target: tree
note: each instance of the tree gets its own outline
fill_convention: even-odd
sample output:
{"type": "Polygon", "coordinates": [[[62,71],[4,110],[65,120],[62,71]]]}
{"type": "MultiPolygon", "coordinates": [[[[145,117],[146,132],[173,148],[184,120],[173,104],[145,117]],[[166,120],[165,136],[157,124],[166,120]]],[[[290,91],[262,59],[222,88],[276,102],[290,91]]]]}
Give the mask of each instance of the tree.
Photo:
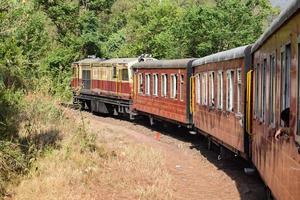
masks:
{"type": "Polygon", "coordinates": [[[177,37],[182,39],[183,46],[186,49],[185,56],[201,57],[207,55],[232,48],[253,43],[263,32],[264,25],[268,18],[273,12],[269,2],[265,0],[250,1],[228,0],[229,1],[216,0],[216,6],[212,7],[203,6],[201,7],[196,6],[186,11],[179,25],[176,30],[177,37]]]}

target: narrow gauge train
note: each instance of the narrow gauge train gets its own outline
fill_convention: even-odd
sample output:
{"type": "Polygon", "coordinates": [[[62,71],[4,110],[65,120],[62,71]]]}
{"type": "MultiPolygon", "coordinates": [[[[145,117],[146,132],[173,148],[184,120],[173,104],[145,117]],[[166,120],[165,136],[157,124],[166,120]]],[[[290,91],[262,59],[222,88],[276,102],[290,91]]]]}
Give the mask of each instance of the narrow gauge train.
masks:
{"type": "Polygon", "coordinates": [[[271,25],[255,44],[237,48],[198,59],[167,60],[140,62],[135,59],[121,63],[126,65],[128,76],[123,80],[120,75],[113,76],[118,69],[114,68],[118,62],[99,60],[85,60],[74,64],[74,78],[72,82],[73,88],[81,88],[74,93],[74,99],[90,106],[94,111],[107,113],[110,107],[115,112],[125,109],[127,113],[149,116],[151,124],[156,119],[169,121],[186,126],[202,134],[224,146],[252,162],[276,199],[291,200],[300,200],[300,11],[300,1],[294,0],[290,4],[271,25]],[[114,86],[101,86],[100,81],[96,87],[95,80],[107,81],[114,86]],[[123,82],[128,81],[130,89],[118,89],[123,82]],[[104,67],[102,72],[94,73],[98,65],[104,67]],[[88,75],[84,70],[91,70],[95,76],[88,75]],[[109,63],[105,69],[103,62],[109,63]]]}

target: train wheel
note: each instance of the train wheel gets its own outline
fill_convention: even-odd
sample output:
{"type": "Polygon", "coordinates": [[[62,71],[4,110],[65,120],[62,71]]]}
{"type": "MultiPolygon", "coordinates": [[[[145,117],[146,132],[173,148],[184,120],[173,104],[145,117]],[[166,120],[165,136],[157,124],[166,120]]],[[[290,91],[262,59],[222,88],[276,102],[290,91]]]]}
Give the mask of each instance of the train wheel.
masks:
{"type": "Polygon", "coordinates": [[[207,146],[208,150],[211,150],[212,148],[212,142],[210,138],[208,136],[207,141],[207,146]]]}
{"type": "Polygon", "coordinates": [[[151,126],[155,125],[154,124],[154,118],[151,116],[149,116],[149,121],[151,126]]]}
{"type": "Polygon", "coordinates": [[[271,191],[267,186],[266,189],[266,199],[269,200],[274,200],[274,198],[271,191]]]}

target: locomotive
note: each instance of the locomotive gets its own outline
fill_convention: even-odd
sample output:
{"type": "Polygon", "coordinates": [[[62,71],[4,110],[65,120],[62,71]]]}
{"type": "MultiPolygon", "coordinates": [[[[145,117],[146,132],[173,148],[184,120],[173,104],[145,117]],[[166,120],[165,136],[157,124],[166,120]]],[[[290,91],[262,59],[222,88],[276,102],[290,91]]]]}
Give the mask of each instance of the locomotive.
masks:
{"type": "Polygon", "coordinates": [[[236,48],[197,59],[157,60],[149,57],[108,59],[90,58],[72,64],[73,72],[72,87],[74,91],[74,100],[88,107],[93,111],[97,112],[128,115],[131,119],[138,115],[148,116],[152,125],[157,120],[164,120],[184,126],[205,136],[253,163],[263,180],[270,190],[274,198],[286,200],[300,199],[300,11],[300,1],[294,0],[289,5],[254,44],[236,48]]]}

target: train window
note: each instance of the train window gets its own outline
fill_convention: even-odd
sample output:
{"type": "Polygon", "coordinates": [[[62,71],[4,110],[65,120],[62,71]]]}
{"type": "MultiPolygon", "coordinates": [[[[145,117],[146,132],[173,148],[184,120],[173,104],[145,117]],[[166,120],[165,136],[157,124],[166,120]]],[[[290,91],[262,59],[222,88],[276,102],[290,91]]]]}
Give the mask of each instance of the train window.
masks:
{"type": "MultiPolygon", "coordinates": [[[[285,110],[285,109],[290,107],[290,77],[291,59],[291,45],[289,44],[290,45],[286,45],[285,50],[286,51],[282,52],[281,63],[281,92],[282,90],[281,97],[281,111],[285,110]]],[[[284,125],[282,121],[281,123],[282,127],[284,125]]]]}
{"type": "Polygon", "coordinates": [[[261,68],[261,110],[260,114],[261,114],[260,116],[262,121],[265,121],[265,116],[266,100],[266,80],[265,75],[266,77],[266,69],[267,61],[268,60],[264,59],[263,64],[261,68]]]}
{"type": "Polygon", "coordinates": [[[242,113],[242,104],[241,106],[242,100],[241,98],[242,94],[242,80],[241,69],[238,69],[237,72],[237,113],[242,113]]]}
{"type": "Polygon", "coordinates": [[[181,75],[180,78],[181,76],[180,83],[180,100],[183,101],[184,99],[184,76],[182,73],[181,75]]]}
{"type": "Polygon", "coordinates": [[[154,74],[153,77],[153,94],[154,96],[158,96],[158,74],[154,74]]]}
{"type": "Polygon", "coordinates": [[[150,81],[151,83],[150,78],[150,74],[146,74],[145,77],[145,93],[146,95],[150,95],[150,81]]]}
{"type": "Polygon", "coordinates": [[[207,73],[205,73],[201,75],[201,86],[202,84],[201,93],[202,91],[201,96],[202,97],[201,100],[202,105],[207,105],[207,98],[208,94],[207,96],[208,91],[207,84],[208,80],[207,73]]]}
{"type": "Polygon", "coordinates": [[[175,74],[171,75],[170,86],[171,91],[170,92],[170,97],[176,99],[177,97],[177,76],[178,75],[175,74]]]}
{"type": "Polygon", "coordinates": [[[89,70],[82,70],[82,79],[83,89],[90,89],[91,85],[91,71],[89,70]]]}
{"type": "Polygon", "coordinates": [[[138,74],[138,93],[143,94],[143,74],[139,73],[141,74],[138,74]]]}
{"type": "Polygon", "coordinates": [[[271,56],[270,57],[270,79],[269,90],[269,102],[270,100],[269,106],[270,104],[269,113],[269,123],[271,124],[275,124],[275,118],[276,100],[276,63],[275,56],[273,55],[271,56]]]}
{"type": "Polygon", "coordinates": [[[218,107],[219,109],[223,109],[223,71],[219,71],[218,74],[218,107]]]}
{"type": "Polygon", "coordinates": [[[214,72],[210,72],[209,77],[209,94],[210,92],[209,97],[209,106],[214,107],[215,102],[213,101],[215,100],[214,95],[214,72]]]}
{"type": "Polygon", "coordinates": [[[257,64],[255,71],[255,110],[254,108],[255,113],[255,117],[258,118],[259,114],[259,68],[260,64],[257,64]]]}
{"type": "Polygon", "coordinates": [[[114,64],[113,66],[112,77],[115,78],[117,78],[117,68],[114,64]]]}
{"type": "Polygon", "coordinates": [[[122,81],[128,81],[129,79],[128,73],[128,69],[122,69],[122,81]]]}
{"type": "Polygon", "coordinates": [[[167,74],[163,74],[161,77],[161,96],[163,97],[167,97],[167,74]]]}
{"type": "Polygon", "coordinates": [[[200,79],[200,75],[198,75],[200,74],[196,75],[196,100],[197,104],[199,104],[200,106],[201,101],[200,96],[201,98],[200,91],[201,93],[200,86],[201,88],[200,79]]]}
{"type": "Polygon", "coordinates": [[[233,107],[234,91],[234,72],[233,70],[229,70],[228,72],[227,70],[227,85],[226,89],[227,89],[226,93],[227,99],[227,111],[233,111],[233,107]]]}

